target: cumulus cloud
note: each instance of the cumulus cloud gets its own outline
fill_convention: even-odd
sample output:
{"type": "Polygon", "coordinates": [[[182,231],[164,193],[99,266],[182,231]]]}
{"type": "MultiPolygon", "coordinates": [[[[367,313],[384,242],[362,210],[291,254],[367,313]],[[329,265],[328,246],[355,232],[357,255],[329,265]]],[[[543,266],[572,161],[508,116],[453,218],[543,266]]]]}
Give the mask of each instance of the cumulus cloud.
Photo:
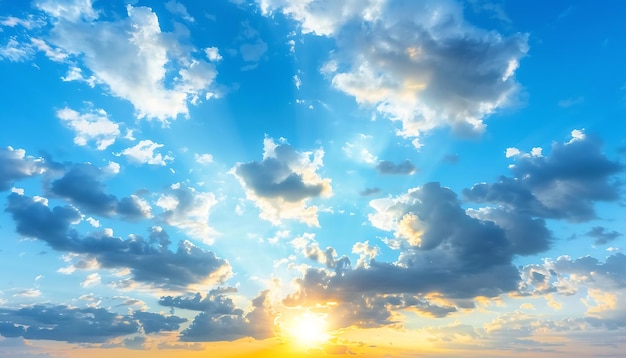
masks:
{"type": "Polygon", "coordinates": [[[470,24],[463,18],[463,5],[455,1],[414,1],[400,0],[382,1],[376,0],[341,2],[322,0],[288,1],[280,0],[257,0],[264,14],[279,11],[299,22],[303,32],[334,38],[338,47],[321,71],[329,77],[334,87],[354,97],[358,103],[373,107],[382,115],[401,124],[399,135],[413,139],[413,144],[418,148],[421,133],[446,125],[464,136],[484,131],[483,119],[512,101],[519,87],[514,76],[520,60],[527,52],[527,36],[522,34],[505,36],[493,31],[486,31],[470,24]]]}
{"type": "Polygon", "coordinates": [[[54,250],[82,255],[94,260],[103,268],[128,268],[134,281],[145,283],[158,287],[178,288],[204,284],[215,284],[223,281],[231,275],[231,267],[227,261],[216,256],[213,252],[204,250],[185,240],[179,242],[176,251],[171,251],[168,247],[170,240],[166,232],[158,227],[152,228],[149,241],[138,235],[131,235],[126,239],[113,236],[112,230],[105,230],[100,233],[82,236],[75,231],[71,226],[81,220],[81,215],[75,208],[68,206],[49,208],[45,201],[13,193],[8,198],[7,212],[11,214],[16,224],[18,233],[26,237],[39,239],[45,242],[54,250]]]}
{"type": "Polygon", "coordinates": [[[111,121],[108,117],[107,113],[102,109],[96,110],[82,114],[67,107],[57,111],[57,117],[75,132],[74,143],[80,146],[85,146],[90,141],[94,141],[98,150],[103,150],[113,144],[120,133],[119,125],[111,121]]]}
{"type": "Polygon", "coordinates": [[[217,200],[214,194],[209,192],[199,192],[195,189],[186,185],[176,183],[171,186],[169,192],[161,195],[157,201],[156,205],[160,207],[165,211],[159,216],[165,223],[179,228],[192,237],[203,241],[208,244],[212,243],[213,239],[217,233],[214,229],[209,226],[208,222],[210,210],[217,204],[217,200]]]}
{"type": "Polygon", "coordinates": [[[577,222],[586,221],[596,217],[593,203],[599,201],[614,201],[620,198],[619,185],[611,177],[623,170],[623,166],[618,162],[609,160],[602,151],[602,143],[597,139],[587,135],[575,129],[572,133],[572,139],[565,143],[553,143],[551,150],[551,155],[547,157],[541,155],[541,151],[533,149],[530,154],[517,155],[515,163],[509,167],[514,177],[500,177],[499,181],[493,184],[483,183],[476,184],[471,188],[463,191],[464,196],[471,201],[501,205],[512,211],[534,216],[548,218],[563,218],[577,222]]]}
{"type": "MultiPolygon", "coordinates": [[[[104,85],[114,96],[130,101],[134,107],[139,118],[155,118],[164,122],[175,118],[179,115],[188,115],[188,105],[203,97],[213,84],[217,72],[212,64],[201,59],[201,51],[181,45],[175,35],[162,32],[157,16],[150,8],[127,6],[127,16],[113,21],[101,19],[99,10],[93,8],[91,1],[69,1],[61,5],[53,1],[37,1],[36,6],[48,16],[52,27],[46,38],[47,42],[67,55],[69,60],[89,76],[93,76],[95,83],[104,85]],[[173,82],[167,82],[165,78],[174,78],[173,82]],[[92,41],[96,37],[100,41],[92,41]]],[[[191,20],[183,5],[171,0],[166,6],[170,10],[191,20]]]]}
{"type": "MultiPolygon", "coordinates": [[[[287,305],[309,305],[336,302],[338,306],[332,309],[334,315],[341,310],[354,313],[351,319],[347,316],[343,324],[391,324],[395,319],[392,312],[396,309],[409,309],[421,314],[439,317],[456,311],[457,307],[468,307],[468,302],[479,296],[494,297],[504,293],[517,291],[521,275],[513,262],[514,257],[535,254],[549,248],[551,236],[542,220],[497,209],[467,211],[462,208],[455,193],[437,183],[428,183],[399,196],[372,200],[369,205],[376,211],[368,216],[372,225],[384,231],[392,232],[400,252],[396,262],[380,262],[374,259],[379,251],[365,242],[354,246],[353,251],[361,256],[353,269],[348,261],[331,271],[326,268],[308,268],[302,277],[295,280],[296,291],[284,298],[287,305]],[[380,309],[382,316],[372,320],[364,320],[368,312],[380,309]],[[403,296],[404,303],[391,304],[398,300],[398,295],[410,295],[412,299],[403,296]]],[[[320,250],[312,240],[300,244],[305,255],[325,264],[328,260],[327,251],[320,250]]]]}
{"type": "Polygon", "coordinates": [[[0,191],[10,190],[15,182],[21,179],[36,175],[42,174],[46,169],[43,158],[35,158],[31,156],[26,156],[25,150],[21,149],[15,149],[11,146],[4,148],[0,148],[0,191]]]}
{"type": "Polygon", "coordinates": [[[594,245],[602,245],[606,244],[611,241],[615,240],[617,238],[622,235],[620,232],[614,231],[609,232],[605,227],[595,226],[588,232],[585,235],[590,237],[594,239],[594,245]]]}
{"type": "Polygon", "coordinates": [[[275,314],[271,308],[268,297],[269,291],[266,290],[261,292],[257,297],[252,300],[252,310],[246,314],[241,310],[229,305],[220,305],[221,312],[211,311],[204,311],[197,315],[189,327],[181,332],[180,340],[185,341],[230,341],[245,337],[252,337],[256,339],[264,339],[273,336],[273,329],[275,314]]]}
{"type": "Polygon", "coordinates": [[[120,155],[125,155],[130,162],[141,164],[159,165],[164,166],[169,162],[175,159],[169,154],[165,155],[155,152],[158,148],[164,147],[164,145],[156,143],[150,140],[142,140],[135,146],[127,148],[120,153],[120,155]]]}
{"type": "Polygon", "coordinates": [[[111,339],[121,337],[142,331],[147,334],[156,332],[177,330],[187,319],[171,315],[167,316],[155,313],[136,311],[131,315],[120,315],[103,308],[90,307],[86,308],[79,308],[62,305],[36,305],[15,310],[7,309],[0,309],[0,335],[7,337],[22,337],[26,339],[64,341],[72,343],[103,343],[111,339]]]}
{"type": "Polygon", "coordinates": [[[4,322],[0,328],[0,334],[9,337],[22,337],[27,339],[40,340],[38,339],[48,340],[65,341],[73,343],[102,343],[112,338],[123,336],[138,332],[138,325],[130,316],[122,316],[102,308],[73,308],[61,305],[57,306],[50,306],[37,305],[30,307],[26,307],[16,310],[0,309],[0,318],[4,322]]]}
{"type": "Polygon", "coordinates": [[[383,160],[378,162],[376,166],[377,171],[381,174],[396,175],[411,175],[415,173],[417,169],[408,159],[402,162],[397,164],[386,160],[383,160]]]}
{"type": "Polygon", "coordinates": [[[48,190],[50,194],[67,199],[81,209],[88,213],[105,216],[111,216],[118,213],[123,218],[132,221],[152,217],[150,205],[143,199],[134,194],[129,197],[119,199],[114,195],[105,193],[105,186],[101,179],[106,173],[106,171],[89,163],[75,164],[62,177],[51,182],[48,190]]]}
{"type": "Polygon", "coordinates": [[[321,149],[310,152],[299,152],[286,143],[277,144],[270,138],[265,138],[263,160],[246,163],[238,163],[231,171],[237,178],[245,190],[248,199],[254,201],[261,211],[260,217],[278,225],[282,219],[295,219],[313,226],[319,226],[317,214],[319,209],[313,205],[307,205],[307,200],[313,198],[333,195],[329,179],[320,177],[317,171],[323,164],[322,159],[325,152],[321,149]]]}

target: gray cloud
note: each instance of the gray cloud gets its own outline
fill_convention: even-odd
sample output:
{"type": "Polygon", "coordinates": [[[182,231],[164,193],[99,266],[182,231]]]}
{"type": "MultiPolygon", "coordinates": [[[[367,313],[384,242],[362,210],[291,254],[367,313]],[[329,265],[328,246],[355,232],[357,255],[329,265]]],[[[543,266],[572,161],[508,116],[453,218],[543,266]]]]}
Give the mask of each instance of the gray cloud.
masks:
{"type": "Polygon", "coordinates": [[[306,201],[312,198],[331,195],[332,191],[329,179],[320,178],[316,171],[322,166],[323,150],[319,149],[313,152],[299,152],[286,143],[276,144],[271,138],[265,138],[263,160],[237,164],[231,171],[238,179],[246,191],[248,199],[253,200],[261,210],[260,217],[278,225],[282,219],[294,218],[313,226],[318,226],[317,207],[307,205],[306,201]]]}
{"type": "Polygon", "coordinates": [[[4,322],[0,329],[0,335],[16,337],[20,336],[26,339],[66,341],[73,343],[101,343],[110,339],[138,332],[139,326],[130,316],[122,316],[102,308],[73,308],[66,306],[48,306],[36,305],[31,307],[26,307],[16,310],[0,309],[0,320],[4,322]]]}
{"type": "Polygon", "coordinates": [[[363,196],[367,196],[375,194],[381,192],[381,189],[376,187],[374,188],[367,188],[360,192],[360,195],[363,196]]]}
{"type": "Polygon", "coordinates": [[[231,315],[242,315],[243,311],[236,308],[232,299],[223,294],[224,291],[213,290],[203,298],[199,292],[192,296],[162,296],[159,300],[159,304],[163,306],[198,311],[202,311],[214,315],[226,314],[231,315]]]}
{"type": "Polygon", "coordinates": [[[595,245],[603,245],[609,242],[614,240],[623,234],[616,231],[609,232],[605,227],[595,226],[588,232],[585,235],[595,239],[594,242],[595,245]]]}
{"type": "Polygon", "coordinates": [[[120,200],[114,195],[105,193],[105,186],[101,180],[104,175],[103,170],[89,163],[74,164],[61,178],[51,182],[48,191],[53,195],[67,199],[81,209],[88,213],[104,216],[110,216],[117,214],[128,220],[137,220],[151,217],[150,207],[147,203],[134,194],[129,197],[125,197],[120,200]]]}
{"type": "Polygon", "coordinates": [[[25,151],[21,149],[15,149],[11,147],[4,148],[0,148],[0,191],[10,190],[14,183],[18,180],[43,173],[45,170],[44,162],[42,158],[36,158],[25,155],[25,151]]]}
{"type": "MultiPolygon", "coordinates": [[[[253,309],[248,313],[244,315],[242,310],[232,307],[232,311],[225,313],[212,311],[205,311],[197,315],[190,326],[186,329],[182,331],[180,339],[183,341],[201,341],[205,342],[212,341],[230,341],[245,337],[252,337],[256,339],[264,339],[273,336],[274,314],[269,306],[268,295],[269,291],[263,291],[256,298],[252,300],[253,309]]],[[[227,307],[223,305],[220,307],[227,307]]]]}
{"type": "MultiPolygon", "coordinates": [[[[551,236],[542,220],[494,209],[490,210],[464,211],[454,192],[435,183],[428,183],[397,198],[386,198],[373,200],[370,205],[378,211],[368,217],[374,226],[393,233],[399,243],[400,254],[396,262],[379,262],[373,259],[368,264],[352,269],[349,263],[332,272],[323,268],[309,268],[302,277],[294,280],[297,290],[284,299],[286,305],[311,305],[322,302],[336,302],[342,304],[355,305],[353,311],[366,313],[373,298],[382,296],[387,298],[403,294],[415,297],[412,301],[404,298],[405,303],[394,306],[389,303],[383,305],[389,309],[411,309],[421,314],[440,317],[456,311],[456,302],[465,307],[471,306],[467,302],[478,296],[494,297],[504,293],[517,291],[521,275],[513,262],[514,256],[535,254],[549,248],[551,236]],[[435,293],[451,303],[443,305],[428,301],[425,297],[435,293]]],[[[367,321],[369,325],[384,322],[389,318],[382,317],[373,321],[361,320],[360,313],[344,324],[356,324],[367,321]]]]}
{"type": "Polygon", "coordinates": [[[389,161],[383,160],[378,162],[376,166],[377,171],[381,174],[398,175],[411,175],[415,173],[417,169],[409,160],[396,164],[389,161]]]}
{"type": "Polygon", "coordinates": [[[161,314],[143,311],[135,311],[132,316],[134,318],[140,322],[143,329],[144,333],[148,334],[163,331],[174,331],[179,329],[181,323],[187,322],[187,319],[176,316],[165,316],[161,314]]]}
{"type": "Polygon", "coordinates": [[[577,222],[586,221],[596,217],[593,205],[595,201],[614,201],[619,199],[619,184],[610,178],[623,170],[623,166],[617,162],[611,161],[602,153],[600,141],[590,136],[580,138],[574,138],[566,143],[556,143],[552,145],[552,154],[548,157],[537,155],[519,155],[511,169],[513,177],[501,177],[499,181],[492,184],[480,183],[462,192],[469,201],[498,204],[516,212],[544,218],[562,218],[577,222]]]}
{"type": "Polygon", "coordinates": [[[132,235],[126,240],[113,236],[107,231],[82,237],[70,226],[80,220],[80,213],[71,206],[50,208],[39,200],[13,193],[8,198],[7,211],[11,214],[17,225],[17,232],[24,236],[39,239],[46,242],[55,250],[84,254],[96,260],[100,266],[107,268],[130,268],[134,280],[158,286],[175,288],[186,287],[193,284],[222,282],[232,273],[228,261],[217,257],[213,252],[204,250],[187,241],[179,241],[177,251],[168,250],[169,238],[160,227],[152,228],[151,237],[149,241],[137,235],[132,235]]]}

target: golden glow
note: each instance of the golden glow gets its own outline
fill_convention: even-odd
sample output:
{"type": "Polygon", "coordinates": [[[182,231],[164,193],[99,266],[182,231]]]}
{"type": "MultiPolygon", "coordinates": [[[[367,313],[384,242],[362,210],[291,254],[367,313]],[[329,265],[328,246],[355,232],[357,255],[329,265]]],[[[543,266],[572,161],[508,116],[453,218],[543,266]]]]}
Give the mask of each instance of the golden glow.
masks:
{"type": "Polygon", "coordinates": [[[327,323],[324,315],[306,312],[301,315],[294,318],[287,328],[287,333],[290,339],[295,343],[308,347],[319,347],[328,341],[330,337],[327,331],[327,323]]]}

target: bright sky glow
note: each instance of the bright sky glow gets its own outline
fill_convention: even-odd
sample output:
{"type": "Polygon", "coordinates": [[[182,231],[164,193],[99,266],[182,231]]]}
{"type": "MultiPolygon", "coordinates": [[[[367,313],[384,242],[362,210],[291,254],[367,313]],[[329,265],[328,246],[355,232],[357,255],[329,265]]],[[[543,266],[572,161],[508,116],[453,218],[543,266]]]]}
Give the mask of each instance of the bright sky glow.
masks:
{"type": "Polygon", "coordinates": [[[626,22],[626,2],[467,0],[25,0],[0,2],[0,357],[283,357],[301,356],[434,357],[536,356],[619,357],[626,351],[625,165],[626,161],[626,22]]]}

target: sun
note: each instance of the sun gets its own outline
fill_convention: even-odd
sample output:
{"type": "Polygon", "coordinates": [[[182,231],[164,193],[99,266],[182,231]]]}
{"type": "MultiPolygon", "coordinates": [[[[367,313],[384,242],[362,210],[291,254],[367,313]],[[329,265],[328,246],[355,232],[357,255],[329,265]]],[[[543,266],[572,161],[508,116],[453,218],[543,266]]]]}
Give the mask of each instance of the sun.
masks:
{"type": "Polygon", "coordinates": [[[327,331],[327,323],[324,315],[305,312],[299,316],[295,317],[288,328],[288,332],[291,339],[298,344],[307,347],[317,347],[329,340],[330,336],[327,331]]]}

